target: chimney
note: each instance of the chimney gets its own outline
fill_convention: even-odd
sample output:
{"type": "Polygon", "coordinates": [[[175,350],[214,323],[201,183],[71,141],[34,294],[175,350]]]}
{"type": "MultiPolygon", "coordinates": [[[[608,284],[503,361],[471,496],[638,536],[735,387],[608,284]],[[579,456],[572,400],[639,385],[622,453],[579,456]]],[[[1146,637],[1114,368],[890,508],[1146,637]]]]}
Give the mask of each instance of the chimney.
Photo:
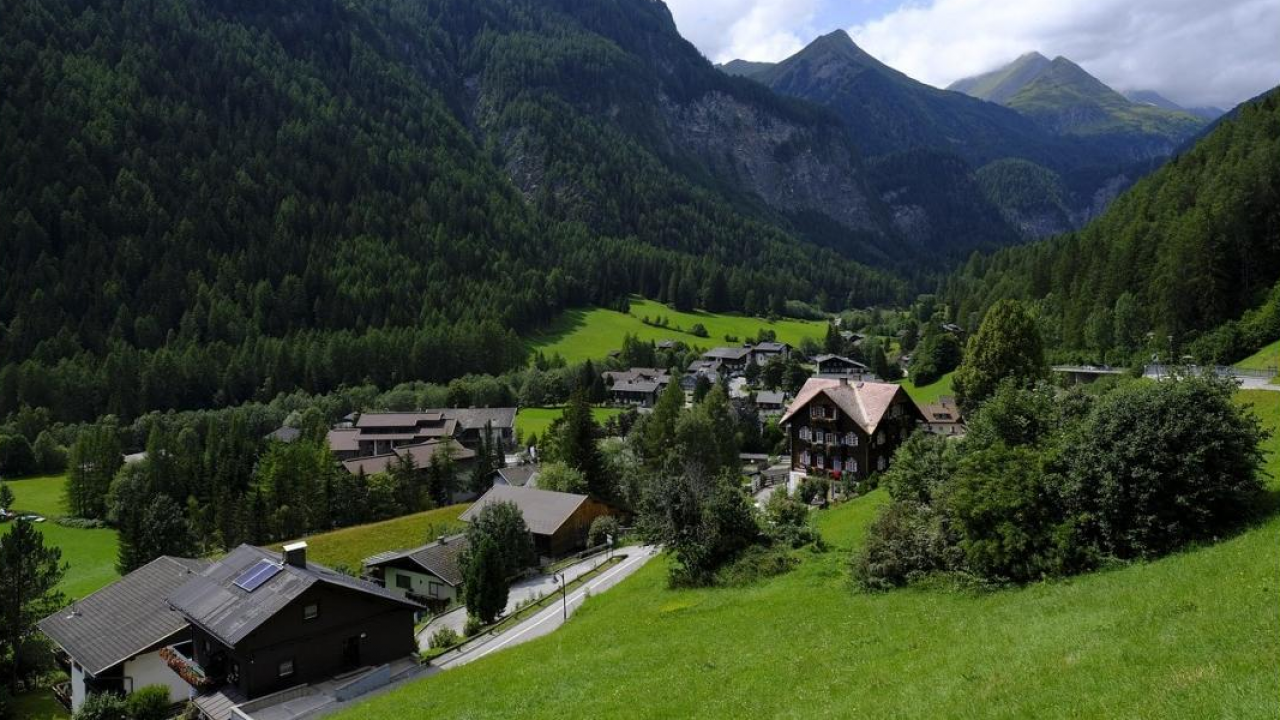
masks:
{"type": "Polygon", "coordinates": [[[850,381],[848,375],[843,375],[839,377],[839,381],[840,385],[844,386],[848,386],[850,381]]]}
{"type": "Polygon", "coordinates": [[[301,568],[307,568],[306,556],[307,544],[304,540],[287,545],[283,547],[283,559],[285,564],[301,568]]]}

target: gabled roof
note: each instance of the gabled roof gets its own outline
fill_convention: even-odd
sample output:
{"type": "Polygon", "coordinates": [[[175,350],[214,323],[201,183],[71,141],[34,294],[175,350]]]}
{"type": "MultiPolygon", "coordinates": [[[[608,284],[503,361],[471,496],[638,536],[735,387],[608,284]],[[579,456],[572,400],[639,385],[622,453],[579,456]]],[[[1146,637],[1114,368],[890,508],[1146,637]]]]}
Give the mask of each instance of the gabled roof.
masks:
{"type": "Polygon", "coordinates": [[[540,465],[536,464],[525,464],[496,469],[495,473],[501,476],[508,485],[520,487],[524,487],[529,485],[530,481],[537,477],[540,471],[540,465]]]}
{"type": "Polygon", "coordinates": [[[358,474],[362,469],[365,475],[370,475],[389,471],[392,465],[406,456],[412,456],[415,464],[419,469],[424,468],[430,463],[433,456],[447,447],[453,460],[466,460],[475,458],[476,452],[450,439],[448,440],[433,440],[416,444],[397,447],[390,453],[352,458],[342,461],[343,466],[350,474],[358,474]]]}
{"type": "Polygon", "coordinates": [[[281,426],[264,437],[268,440],[273,440],[285,443],[291,443],[297,440],[301,435],[301,429],[288,426],[281,426]]]}
{"type": "Polygon", "coordinates": [[[355,428],[335,428],[328,431],[327,436],[327,440],[330,450],[334,452],[354,452],[359,450],[358,442],[361,434],[359,429],[355,428]]]}
{"type": "Polygon", "coordinates": [[[827,396],[846,414],[869,434],[874,432],[892,405],[899,392],[906,393],[899,385],[884,383],[850,381],[839,378],[810,378],[801,389],[780,420],[780,424],[786,423],[798,412],[819,396],[827,396]]]}
{"type": "Polygon", "coordinates": [[[854,366],[866,370],[867,366],[849,358],[842,356],[831,354],[825,354],[814,357],[814,363],[819,364],[831,361],[838,361],[842,363],[854,366]]]}
{"type": "Polygon", "coordinates": [[[233,647],[313,586],[322,583],[360,593],[391,603],[416,608],[421,607],[373,583],[345,575],[318,564],[308,563],[305,568],[282,563],[277,572],[250,593],[235,584],[237,579],[261,560],[281,561],[281,554],[249,545],[241,545],[197,575],[192,576],[168,596],[168,603],[189,621],[233,647]]]}
{"type": "Polygon", "coordinates": [[[785,400],[785,393],[780,391],[760,391],[756,393],[756,404],[782,404],[785,400]]]}
{"type": "Polygon", "coordinates": [[[459,516],[460,520],[469,522],[478,515],[483,508],[491,504],[502,502],[513,502],[520,509],[527,525],[532,533],[540,535],[553,535],[588,498],[582,495],[522,487],[495,485],[459,516]]]}
{"type": "Polygon", "coordinates": [[[465,534],[457,534],[429,544],[410,550],[382,553],[366,559],[363,564],[367,567],[373,567],[406,561],[439,578],[455,588],[464,583],[459,559],[469,546],[469,541],[465,534]]]}
{"type": "Polygon", "coordinates": [[[756,344],[753,349],[758,352],[775,353],[782,352],[789,348],[789,344],[782,342],[774,342],[770,341],[756,344]]]}
{"type": "Polygon", "coordinates": [[[631,381],[615,383],[610,390],[616,393],[621,392],[650,394],[658,391],[665,383],[661,384],[657,382],[642,380],[640,381],[631,381]]]}
{"type": "Polygon", "coordinates": [[[79,601],[38,622],[39,629],[61,647],[91,675],[98,675],[154,646],[189,626],[186,618],[169,608],[166,597],[209,565],[208,561],[162,556],[79,601]]]}
{"type": "Polygon", "coordinates": [[[418,411],[414,412],[365,412],[360,414],[354,426],[361,429],[392,427],[414,427],[420,424],[438,424],[444,421],[444,415],[438,411],[418,411]]]}
{"type": "Polygon", "coordinates": [[[744,360],[752,351],[751,347],[717,347],[703,353],[702,357],[706,359],[737,360],[744,360]]]}
{"type": "Polygon", "coordinates": [[[517,408],[511,407],[499,407],[495,408],[460,408],[433,410],[432,412],[442,413],[446,418],[456,420],[463,429],[483,429],[486,423],[490,423],[494,430],[498,430],[514,428],[517,408]]]}

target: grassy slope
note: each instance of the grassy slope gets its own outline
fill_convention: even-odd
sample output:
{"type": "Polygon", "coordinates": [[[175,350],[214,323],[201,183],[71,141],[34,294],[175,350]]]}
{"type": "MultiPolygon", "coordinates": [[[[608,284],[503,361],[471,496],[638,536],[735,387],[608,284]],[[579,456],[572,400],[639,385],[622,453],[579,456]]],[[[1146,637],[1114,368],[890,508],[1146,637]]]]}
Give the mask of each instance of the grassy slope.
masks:
{"type": "MultiPolygon", "coordinates": [[[[467,504],[459,504],[374,523],[345,528],[304,538],[308,545],[308,557],[322,564],[334,567],[341,565],[354,570],[359,568],[363,559],[383,551],[411,548],[425,543],[428,539],[428,533],[448,532],[461,528],[462,524],[457,518],[466,508],[467,504]]],[[[272,547],[280,548],[284,542],[272,547]]]]}
{"type": "MultiPolygon", "coordinates": [[[[539,438],[543,437],[551,424],[563,414],[563,407],[520,408],[516,418],[516,431],[523,440],[529,438],[531,433],[536,434],[539,438]]],[[[597,423],[602,423],[619,414],[622,409],[597,407],[592,410],[593,417],[597,423]]]]}
{"type": "Polygon", "coordinates": [[[1265,347],[1249,357],[1235,364],[1236,366],[1248,369],[1264,369],[1280,367],[1280,340],[1279,340],[1265,347]]]}
{"type": "MultiPolygon", "coordinates": [[[[879,492],[818,516],[823,532],[838,549],[809,558],[792,574],[745,589],[682,591],[666,590],[663,561],[655,561],[621,586],[593,599],[567,626],[548,636],[373,699],[340,716],[353,718],[450,717],[460,718],[667,717],[1145,717],[1150,718],[1275,717],[1280,691],[1280,616],[1274,605],[1280,593],[1280,516],[1221,543],[1152,562],[1073,579],[977,596],[916,590],[870,595],[852,593],[847,584],[846,560],[883,497],[879,492]]],[[[1280,394],[1246,393],[1272,428],[1280,427],[1280,394]]],[[[1280,475],[1280,438],[1269,440],[1270,472],[1280,475]]]]}
{"type": "Polygon", "coordinates": [[[804,337],[824,338],[826,327],[823,323],[788,319],[775,322],[732,314],[714,314],[702,312],[682,313],[655,302],[634,298],[629,315],[606,309],[572,310],[563,314],[548,329],[529,340],[529,349],[551,355],[558,354],[570,362],[603,358],[611,351],[619,349],[625,334],[630,333],[644,340],[660,341],[667,339],[679,340],[691,346],[712,347],[725,344],[725,335],[733,335],[743,340],[758,333],[759,329],[772,329],[777,335],[778,339],[795,345],[804,337]],[[670,328],[658,328],[644,324],[641,319],[646,316],[652,319],[662,316],[670,319],[670,328]],[[708,330],[709,338],[699,338],[677,329],[689,330],[696,323],[701,323],[708,330]]]}
{"type": "MultiPolygon", "coordinates": [[[[65,514],[63,503],[65,476],[59,475],[6,481],[14,493],[16,510],[46,516],[50,521],[35,525],[44,536],[46,544],[57,546],[62,550],[62,559],[70,567],[59,587],[69,600],[82,598],[118,578],[115,568],[118,544],[116,531],[108,529],[78,529],[59,526],[51,519],[65,514]]],[[[0,525],[0,532],[6,532],[10,524],[0,525]]]]}
{"type": "Polygon", "coordinates": [[[42,689],[14,697],[12,703],[13,717],[23,720],[61,720],[71,716],[54,697],[50,691],[42,689]]]}
{"type": "Polygon", "coordinates": [[[935,402],[942,396],[954,396],[953,381],[954,373],[948,373],[935,382],[925,386],[917,387],[910,378],[904,379],[901,383],[911,397],[919,404],[925,404],[935,402]]]}

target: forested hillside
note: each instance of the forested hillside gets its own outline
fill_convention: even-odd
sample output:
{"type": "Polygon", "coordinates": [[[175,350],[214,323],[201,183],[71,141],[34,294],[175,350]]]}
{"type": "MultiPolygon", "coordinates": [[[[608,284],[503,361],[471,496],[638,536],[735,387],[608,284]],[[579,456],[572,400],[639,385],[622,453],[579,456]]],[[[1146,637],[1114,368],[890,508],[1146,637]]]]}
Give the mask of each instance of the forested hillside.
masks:
{"type": "Polygon", "coordinates": [[[1035,300],[1042,333],[1049,345],[1063,353],[1123,364],[1156,351],[1163,357],[1186,352],[1203,361],[1235,359],[1280,336],[1280,290],[1271,290],[1280,278],[1280,96],[1274,91],[1243,107],[1194,146],[1128,191],[1100,218],[1081,231],[1038,244],[1009,249],[988,257],[976,257],[947,284],[946,296],[957,316],[971,322],[1000,298],[1035,300]]]}
{"type": "Polygon", "coordinates": [[[850,259],[887,257],[895,238],[839,123],[821,112],[719,73],[678,35],[664,5],[630,0],[401,0],[241,1],[0,0],[0,285],[0,417],[24,405],[49,407],[57,419],[80,420],[110,412],[127,418],[149,409],[229,405],[294,389],[323,392],[345,383],[448,379],[467,372],[500,372],[525,360],[517,333],[536,327],[571,305],[620,303],[627,293],[695,298],[716,308],[766,312],[791,298],[829,297],[842,305],[902,298],[904,283],[850,259]],[[808,243],[804,218],[815,213],[837,228],[808,243]]]}

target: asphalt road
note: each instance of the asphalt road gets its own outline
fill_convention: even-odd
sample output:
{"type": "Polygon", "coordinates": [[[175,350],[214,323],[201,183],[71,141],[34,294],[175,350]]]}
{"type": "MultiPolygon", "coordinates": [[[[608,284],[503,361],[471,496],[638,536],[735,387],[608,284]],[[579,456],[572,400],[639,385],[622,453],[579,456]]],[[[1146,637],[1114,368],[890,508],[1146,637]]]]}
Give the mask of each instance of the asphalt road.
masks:
{"type": "Polygon", "coordinates": [[[627,554],[621,562],[607,569],[581,586],[569,592],[562,602],[557,602],[498,635],[480,637],[456,651],[433,661],[432,665],[445,670],[475,661],[491,653],[549,634],[564,623],[567,615],[571,615],[584,601],[588,595],[598,594],[614,586],[632,574],[658,553],[656,546],[633,546],[617,551],[618,555],[627,554]]]}

